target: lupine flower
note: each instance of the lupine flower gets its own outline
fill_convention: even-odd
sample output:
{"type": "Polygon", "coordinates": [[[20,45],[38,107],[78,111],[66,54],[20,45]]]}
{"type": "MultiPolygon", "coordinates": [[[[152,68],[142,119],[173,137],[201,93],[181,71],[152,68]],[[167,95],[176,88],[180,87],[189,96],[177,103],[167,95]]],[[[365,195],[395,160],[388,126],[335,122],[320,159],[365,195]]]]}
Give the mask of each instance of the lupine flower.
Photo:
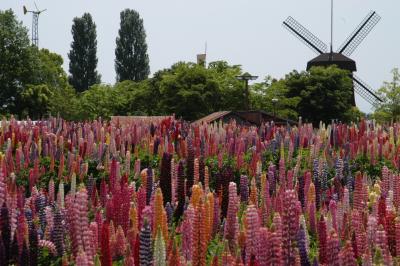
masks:
{"type": "Polygon", "coordinates": [[[298,217],[296,213],[296,198],[295,194],[293,190],[287,190],[284,192],[284,196],[282,222],[283,227],[282,228],[283,252],[283,256],[285,263],[290,264],[295,264],[295,249],[297,233],[298,226],[299,220],[298,222],[298,217]]]}
{"type": "Polygon", "coordinates": [[[191,189],[194,183],[194,163],[195,157],[194,150],[191,139],[189,139],[188,142],[188,152],[186,164],[186,176],[187,180],[186,185],[186,192],[189,197],[190,197],[191,193],[191,189]]]}
{"type": "Polygon", "coordinates": [[[157,231],[157,234],[155,239],[154,248],[154,265],[157,266],[166,266],[166,251],[165,242],[161,232],[160,227],[159,227],[157,231]]]}
{"type": "Polygon", "coordinates": [[[325,220],[323,215],[322,214],[318,225],[318,231],[319,251],[319,262],[323,264],[327,263],[327,257],[328,253],[327,246],[327,229],[325,220]]]}
{"type": "Polygon", "coordinates": [[[246,226],[247,224],[246,233],[246,263],[250,262],[251,258],[254,256],[255,258],[258,257],[259,234],[260,223],[259,222],[259,218],[256,207],[253,205],[249,205],[246,212],[246,226]]]}
{"type": "Polygon", "coordinates": [[[106,222],[104,222],[102,227],[101,240],[101,258],[100,256],[101,261],[101,265],[111,266],[112,264],[112,260],[110,248],[110,241],[109,243],[110,235],[109,224],[106,222]]]}
{"type": "Polygon", "coordinates": [[[140,237],[139,258],[139,262],[141,266],[152,266],[153,264],[153,255],[151,239],[151,232],[150,227],[146,219],[145,221],[142,228],[140,232],[140,237]]]}
{"type": "Polygon", "coordinates": [[[225,227],[225,237],[228,241],[231,251],[234,251],[236,247],[237,235],[236,228],[237,230],[237,219],[236,215],[238,210],[238,205],[237,192],[236,185],[234,182],[230,182],[229,187],[229,198],[228,209],[225,227]]]}
{"type": "Polygon", "coordinates": [[[171,162],[172,156],[168,153],[163,153],[162,161],[161,162],[160,183],[160,188],[161,188],[164,201],[164,205],[168,202],[172,202],[171,185],[172,184],[171,177],[171,162]]]}

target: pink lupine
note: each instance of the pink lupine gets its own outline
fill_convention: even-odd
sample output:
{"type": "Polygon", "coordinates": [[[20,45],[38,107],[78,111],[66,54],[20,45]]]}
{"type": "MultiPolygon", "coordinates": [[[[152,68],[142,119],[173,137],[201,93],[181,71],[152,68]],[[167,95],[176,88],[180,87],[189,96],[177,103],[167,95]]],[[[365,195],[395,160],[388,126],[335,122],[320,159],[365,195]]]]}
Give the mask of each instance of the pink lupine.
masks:
{"type": "Polygon", "coordinates": [[[333,230],[332,229],[328,238],[327,245],[327,264],[331,266],[340,266],[339,251],[340,253],[340,243],[337,235],[335,231],[333,230]]]}
{"type": "Polygon", "coordinates": [[[6,187],[4,175],[4,172],[2,168],[0,168],[0,209],[6,199],[6,187]]]}
{"type": "Polygon", "coordinates": [[[392,258],[389,251],[388,245],[386,232],[384,230],[381,225],[380,225],[377,231],[376,232],[376,247],[380,249],[383,256],[383,257],[385,264],[390,265],[392,261],[392,258]]]}
{"type": "Polygon", "coordinates": [[[286,190],[284,193],[283,204],[282,225],[283,225],[282,229],[283,251],[283,256],[286,264],[294,264],[295,260],[295,248],[298,225],[299,222],[296,207],[297,201],[294,190],[286,190]]]}
{"type": "Polygon", "coordinates": [[[117,257],[124,256],[126,249],[126,242],[124,232],[121,226],[118,226],[116,234],[116,255],[117,257]]]}
{"type": "Polygon", "coordinates": [[[86,255],[84,251],[81,249],[77,256],[75,262],[76,260],[76,265],[79,266],[88,266],[89,264],[88,265],[88,260],[86,255]]]}
{"type": "Polygon", "coordinates": [[[236,230],[238,221],[237,220],[238,203],[239,201],[237,194],[237,190],[236,185],[234,182],[230,182],[229,187],[229,199],[227,215],[225,227],[225,237],[228,241],[231,251],[234,251],[236,247],[237,243],[237,234],[236,230]]]}
{"type": "Polygon", "coordinates": [[[355,241],[357,248],[353,248],[356,257],[360,257],[364,254],[367,247],[367,243],[366,242],[367,238],[363,223],[362,217],[360,212],[357,210],[353,210],[352,215],[352,229],[354,230],[355,234],[355,241]]]}
{"type": "Polygon", "coordinates": [[[99,246],[99,230],[97,222],[91,222],[90,225],[90,229],[92,232],[92,240],[94,251],[95,254],[99,246]]]}
{"type": "Polygon", "coordinates": [[[268,265],[284,265],[283,256],[282,258],[283,253],[282,246],[282,222],[279,214],[275,213],[273,220],[272,227],[272,231],[269,237],[268,241],[270,244],[271,249],[270,250],[268,256],[268,265]]]}
{"type": "Polygon", "coordinates": [[[344,247],[340,253],[340,265],[347,266],[356,266],[356,262],[353,251],[352,247],[349,241],[347,241],[344,247]]]}
{"type": "Polygon", "coordinates": [[[256,207],[253,205],[249,205],[246,212],[246,226],[247,224],[246,231],[246,263],[249,263],[253,255],[256,259],[258,256],[259,234],[259,230],[260,226],[259,218],[256,207]]]}
{"type": "Polygon", "coordinates": [[[270,233],[267,228],[262,227],[259,231],[259,244],[258,248],[259,248],[258,252],[258,256],[257,260],[258,260],[260,266],[266,266],[268,265],[267,261],[268,263],[269,253],[271,248],[270,244],[271,244],[269,240],[270,240],[270,233]]]}
{"type": "Polygon", "coordinates": [[[185,259],[190,261],[191,259],[191,251],[193,232],[192,234],[193,228],[193,223],[194,215],[195,215],[193,207],[190,204],[185,212],[185,217],[181,225],[182,229],[182,252],[185,259]]]}

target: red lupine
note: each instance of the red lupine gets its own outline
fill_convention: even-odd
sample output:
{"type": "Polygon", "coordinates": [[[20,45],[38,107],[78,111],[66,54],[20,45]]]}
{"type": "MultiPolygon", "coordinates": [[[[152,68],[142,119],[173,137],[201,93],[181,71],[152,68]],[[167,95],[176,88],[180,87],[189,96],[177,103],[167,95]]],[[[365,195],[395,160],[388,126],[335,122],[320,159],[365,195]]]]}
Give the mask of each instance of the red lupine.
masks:
{"type": "Polygon", "coordinates": [[[327,257],[328,253],[327,246],[327,229],[325,220],[323,215],[321,215],[320,220],[318,224],[318,233],[319,253],[319,262],[323,264],[327,263],[327,257]]]}
{"type": "Polygon", "coordinates": [[[100,257],[102,266],[112,266],[112,261],[110,249],[109,236],[109,226],[107,222],[104,222],[102,227],[101,240],[101,255],[100,257]]]}

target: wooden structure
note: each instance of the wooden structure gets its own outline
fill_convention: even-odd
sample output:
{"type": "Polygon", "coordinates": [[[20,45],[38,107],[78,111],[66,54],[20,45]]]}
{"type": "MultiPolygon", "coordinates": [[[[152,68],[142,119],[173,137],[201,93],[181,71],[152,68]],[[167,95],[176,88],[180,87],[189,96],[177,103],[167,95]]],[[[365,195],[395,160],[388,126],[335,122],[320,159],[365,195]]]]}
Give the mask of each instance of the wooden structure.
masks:
{"type": "Polygon", "coordinates": [[[237,124],[252,126],[250,125],[259,126],[263,123],[274,121],[275,124],[280,125],[288,125],[286,124],[293,125],[297,123],[295,121],[276,117],[264,111],[260,110],[253,110],[249,111],[223,111],[215,112],[211,114],[197,120],[193,122],[193,124],[212,123],[221,121],[225,123],[235,120],[237,124]]]}

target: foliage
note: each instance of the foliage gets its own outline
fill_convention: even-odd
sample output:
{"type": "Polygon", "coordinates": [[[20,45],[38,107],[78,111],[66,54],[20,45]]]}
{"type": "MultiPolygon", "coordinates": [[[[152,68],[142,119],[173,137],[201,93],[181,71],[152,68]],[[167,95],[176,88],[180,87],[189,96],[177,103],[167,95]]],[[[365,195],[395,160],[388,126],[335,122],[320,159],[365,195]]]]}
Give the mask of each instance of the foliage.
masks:
{"type": "Polygon", "coordinates": [[[291,119],[296,120],[298,116],[298,113],[296,108],[299,103],[301,99],[299,96],[291,97],[285,97],[289,90],[286,85],[285,80],[274,80],[268,75],[263,82],[254,84],[251,88],[250,98],[253,109],[262,110],[266,110],[272,114],[274,114],[278,117],[287,118],[291,119]]]}
{"type": "Polygon", "coordinates": [[[115,59],[116,79],[118,81],[130,80],[137,81],[141,81],[147,78],[150,72],[149,64],[149,60],[147,52],[146,33],[143,25],[143,21],[137,11],[129,9],[126,9],[120,13],[120,27],[118,35],[116,39],[115,59]]]}
{"type": "Polygon", "coordinates": [[[297,113],[307,121],[312,122],[316,127],[321,120],[326,123],[334,119],[344,122],[349,122],[351,118],[351,114],[347,111],[352,109],[353,88],[351,79],[349,75],[348,71],[340,69],[335,66],[327,67],[313,67],[308,71],[299,72],[295,71],[285,76],[285,85],[288,91],[284,94],[288,98],[301,97],[296,107],[297,113]]]}
{"type": "Polygon", "coordinates": [[[28,32],[21,22],[17,21],[15,14],[12,10],[8,10],[4,11],[0,10],[0,92],[0,109],[2,113],[18,113],[19,105],[19,94],[27,84],[32,83],[33,71],[35,66],[32,59],[35,48],[31,47],[29,43],[28,32]]]}
{"type": "Polygon", "coordinates": [[[162,79],[160,92],[163,96],[160,100],[160,107],[167,113],[174,113],[177,117],[181,117],[187,120],[192,120],[206,115],[218,109],[218,107],[220,96],[218,84],[204,67],[191,63],[178,63],[172,66],[172,71],[164,75],[162,79]]]}
{"type": "Polygon", "coordinates": [[[70,61],[69,64],[69,71],[71,75],[69,77],[69,83],[79,92],[86,90],[92,85],[100,82],[100,76],[96,70],[98,60],[96,55],[97,51],[97,40],[96,25],[93,21],[90,13],[84,13],[82,17],[76,17],[73,19],[73,23],[71,31],[73,39],[71,45],[71,49],[68,55],[70,61]]]}
{"type": "Polygon", "coordinates": [[[48,113],[51,100],[53,93],[51,89],[45,84],[40,85],[29,85],[22,91],[21,96],[21,102],[23,107],[22,116],[29,116],[33,119],[39,119],[48,113]]]}
{"type": "Polygon", "coordinates": [[[379,104],[375,110],[374,114],[374,118],[382,122],[399,121],[400,117],[400,73],[398,68],[395,68],[391,71],[393,76],[391,82],[384,82],[383,86],[379,89],[377,93],[379,97],[384,101],[379,104]]]}

